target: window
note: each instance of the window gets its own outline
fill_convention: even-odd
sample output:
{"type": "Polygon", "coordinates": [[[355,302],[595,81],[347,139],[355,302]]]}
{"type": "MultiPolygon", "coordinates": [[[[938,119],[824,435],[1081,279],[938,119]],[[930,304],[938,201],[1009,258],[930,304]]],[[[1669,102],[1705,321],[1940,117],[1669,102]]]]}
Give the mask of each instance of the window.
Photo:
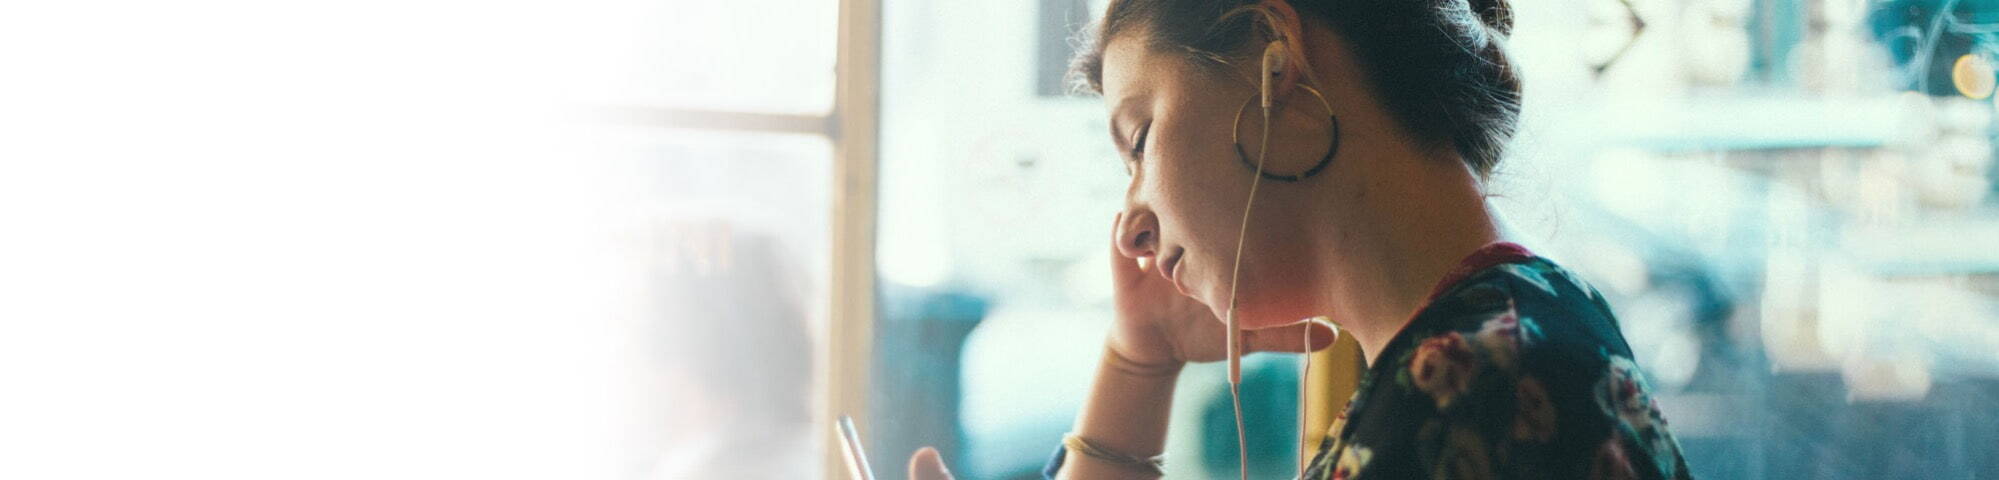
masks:
{"type": "Polygon", "coordinates": [[[866,353],[872,290],[864,279],[871,275],[873,199],[874,20],[872,2],[823,0],[662,3],[647,21],[649,35],[634,48],[634,69],[612,97],[610,113],[641,146],[656,225],[654,242],[667,246],[653,274],[666,311],[643,327],[644,351],[656,352],[641,372],[641,406],[650,422],[637,428],[645,450],[666,453],[634,462],[632,473],[643,478],[820,478],[843,469],[826,434],[837,414],[864,411],[859,392],[867,379],[853,368],[866,353]]]}

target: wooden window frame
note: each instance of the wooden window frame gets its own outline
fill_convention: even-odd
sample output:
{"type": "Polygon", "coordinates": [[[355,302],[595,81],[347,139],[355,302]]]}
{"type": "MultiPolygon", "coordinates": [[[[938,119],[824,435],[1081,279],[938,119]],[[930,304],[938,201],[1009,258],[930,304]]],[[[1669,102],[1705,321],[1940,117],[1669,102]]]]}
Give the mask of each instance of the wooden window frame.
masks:
{"type": "Polygon", "coordinates": [[[875,309],[875,235],[876,231],[881,17],[879,0],[839,0],[833,110],[825,115],[768,113],[670,108],[622,108],[605,112],[616,122],[654,127],[823,136],[832,145],[834,162],[830,204],[830,276],[827,280],[829,305],[826,342],[820,346],[817,377],[824,380],[818,417],[827,420],[820,430],[825,478],[843,478],[846,470],[832,421],[843,414],[851,415],[863,433],[867,433],[869,377],[875,309]]]}

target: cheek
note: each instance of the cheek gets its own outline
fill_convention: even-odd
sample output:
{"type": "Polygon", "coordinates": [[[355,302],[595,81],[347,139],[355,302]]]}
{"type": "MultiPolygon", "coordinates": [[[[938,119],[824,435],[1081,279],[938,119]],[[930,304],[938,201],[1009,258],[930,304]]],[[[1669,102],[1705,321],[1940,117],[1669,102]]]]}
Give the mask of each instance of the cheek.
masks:
{"type": "MultiPolygon", "coordinates": [[[[1229,136],[1227,116],[1203,115],[1184,115],[1177,118],[1160,118],[1154,125],[1154,140],[1147,161],[1155,162],[1138,186],[1159,218],[1166,243],[1188,250],[1181,278],[1199,300],[1210,305],[1226,305],[1251,173],[1242,167],[1229,136]]],[[[1292,255],[1290,245],[1267,243],[1263,237],[1269,232],[1271,215],[1290,215],[1274,204],[1270,191],[1261,191],[1251,221],[1249,242],[1244,248],[1242,303],[1247,307],[1258,270],[1289,278],[1297,275],[1279,271],[1288,265],[1259,266],[1261,256],[1275,261],[1292,255]]],[[[1274,187],[1269,182],[1258,188],[1274,187]]]]}
{"type": "Polygon", "coordinates": [[[1152,159],[1158,162],[1155,174],[1148,182],[1156,195],[1156,207],[1169,236],[1177,236],[1172,241],[1192,250],[1199,249],[1209,255],[1215,247],[1226,246],[1232,253],[1246,196],[1248,174],[1238,171],[1233,151],[1225,136],[1217,141],[1212,133],[1199,128],[1179,128],[1171,131],[1155,145],[1157,155],[1152,159]]]}

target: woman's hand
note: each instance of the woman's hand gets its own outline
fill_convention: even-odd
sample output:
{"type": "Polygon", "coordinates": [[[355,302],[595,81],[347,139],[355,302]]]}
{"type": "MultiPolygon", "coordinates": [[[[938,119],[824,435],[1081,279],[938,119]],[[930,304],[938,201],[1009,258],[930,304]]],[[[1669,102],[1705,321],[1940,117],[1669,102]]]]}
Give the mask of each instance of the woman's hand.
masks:
{"type": "MultiPolygon", "coordinates": [[[[1139,260],[1150,261],[1154,258],[1133,259],[1121,255],[1113,243],[1111,259],[1114,288],[1115,320],[1109,336],[1106,362],[1138,375],[1172,375],[1186,363],[1226,360],[1226,324],[1216,317],[1211,308],[1178,292],[1173,283],[1157,272],[1158,266],[1141,267],[1139,260]]],[[[1240,338],[1246,347],[1244,353],[1260,351],[1305,352],[1304,333],[1311,328],[1312,351],[1332,344],[1336,334],[1329,325],[1311,322],[1242,332],[1240,338]]]]}
{"type": "MultiPolygon", "coordinates": [[[[1103,362],[1076,431],[1101,443],[1130,452],[1155,452],[1163,446],[1164,431],[1173,378],[1186,363],[1225,360],[1227,328],[1208,306],[1180,294],[1169,280],[1119,253],[1114,242],[1111,253],[1115,316],[1103,362]]],[[[1312,351],[1331,345],[1336,334],[1329,324],[1303,322],[1280,327],[1241,332],[1245,353],[1260,351],[1306,352],[1303,335],[1311,328],[1312,351]]],[[[948,480],[952,478],[935,449],[924,447],[913,454],[908,465],[909,477],[916,480],[948,480]]],[[[1070,467],[1091,467],[1085,464],[1065,466],[1064,474],[1078,474],[1070,467]]],[[[1098,465],[1098,473],[1124,468],[1098,465]]],[[[1090,462],[1071,458],[1072,464],[1090,462]]]]}

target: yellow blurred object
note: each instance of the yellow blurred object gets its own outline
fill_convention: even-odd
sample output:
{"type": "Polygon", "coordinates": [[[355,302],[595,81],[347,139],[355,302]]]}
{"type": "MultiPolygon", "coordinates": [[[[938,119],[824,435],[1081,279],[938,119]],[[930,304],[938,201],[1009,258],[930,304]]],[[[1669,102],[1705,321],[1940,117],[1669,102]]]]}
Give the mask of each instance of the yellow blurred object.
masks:
{"type": "Polygon", "coordinates": [[[1305,382],[1306,394],[1306,420],[1305,444],[1301,446],[1301,457],[1307,461],[1316,453],[1323,438],[1331,432],[1327,432],[1334,419],[1344,409],[1356,390],[1361,376],[1367,370],[1361,352],[1352,337],[1343,333],[1331,347],[1311,354],[1313,366],[1305,382]]]}
{"type": "Polygon", "coordinates": [[[1952,69],[1952,82],[1960,94],[1973,99],[1983,99],[1991,96],[1995,88],[1995,84],[1999,84],[1999,78],[1995,78],[1995,73],[1992,61],[1979,54],[1966,54],[1959,57],[1955,62],[1952,69]]]}

